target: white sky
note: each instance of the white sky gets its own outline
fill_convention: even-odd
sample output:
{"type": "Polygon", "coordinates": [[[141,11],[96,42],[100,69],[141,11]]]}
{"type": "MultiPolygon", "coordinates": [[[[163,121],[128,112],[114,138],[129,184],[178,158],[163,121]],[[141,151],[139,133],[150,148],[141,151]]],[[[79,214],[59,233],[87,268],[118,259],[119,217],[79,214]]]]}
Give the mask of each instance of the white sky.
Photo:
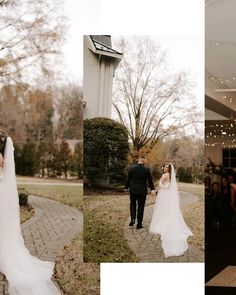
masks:
{"type": "MultiPolygon", "coordinates": [[[[204,47],[203,38],[198,36],[158,36],[150,35],[150,37],[156,41],[164,48],[168,50],[168,62],[170,66],[174,70],[188,70],[192,78],[196,84],[195,91],[196,97],[199,101],[203,108],[204,104],[204,47]]],[[[122,36],[112,35],[113,42],[120,38],[122,36]]],[[[127,34],[124,38],[130,38],[127,34]]]]}
{"type": "Polygon", "coordinates": [[[197,79],[196,95],[203,107],[204,104],[204,1],[200,0],[196,1],[192,0],[149,0],[141,1],[129,0],[131,1],[121,0],[117,1],[111,0],[65,0],[65,12],[69,20],[70,28],[66,43],[63,49],[66,63],[65,73],[67,71],[69,80],[82,85],[83,69],[83,60],[82,35],[87,34],[111,34],[113,41],[119,35],[137,35],[148,35],[157,40],[162,44],[164,48],[169,48],[170,63],[176,68],[183,69],[190,69],[191,74],[197,79]]]}

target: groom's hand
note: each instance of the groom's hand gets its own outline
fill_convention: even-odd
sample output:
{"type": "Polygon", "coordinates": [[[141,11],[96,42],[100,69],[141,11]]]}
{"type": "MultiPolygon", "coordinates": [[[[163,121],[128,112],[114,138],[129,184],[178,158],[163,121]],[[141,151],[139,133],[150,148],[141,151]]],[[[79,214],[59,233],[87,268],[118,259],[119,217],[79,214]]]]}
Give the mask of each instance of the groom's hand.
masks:
{"type": "Polygon", "coordinates": [[[128,192],[128,189],[124,189],[124,192],[128,192]]]}

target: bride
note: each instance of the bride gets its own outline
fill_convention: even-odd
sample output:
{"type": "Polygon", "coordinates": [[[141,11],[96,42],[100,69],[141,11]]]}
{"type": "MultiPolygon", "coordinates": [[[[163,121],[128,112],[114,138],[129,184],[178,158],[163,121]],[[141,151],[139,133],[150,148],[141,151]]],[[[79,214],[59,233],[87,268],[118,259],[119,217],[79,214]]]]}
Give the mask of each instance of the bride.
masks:
{"type": "Polygon", "coordinates": [[[20,224],[19,205],[15,173],[14,152],[13,142],[4,131],[0,131],[0,211],[0,272],[6,276],[9,284],[9,291],[10,295],[57,295],[61,294],[52,281],[51,278],[53,274],[54,264],[51,262],[42,261],[35,257],[31,256],[25,245],[21,232],[20,224]]]}
{"type": "Polygon", "coordinates": [[[187,241],[188,237],[193,235],[184,220],[180,209],[179,200],[179,194],[174,171],[174,167],[171,163],[162,165],[163,173],[159,183],[157,198],[154,207],[154,209],[149,231],[154,234],[160,234],[162,243],[163,252],[165,257],[174,256],[178,256],[183,255],[186,250],[188,249],[188,245],[187,241]]]}

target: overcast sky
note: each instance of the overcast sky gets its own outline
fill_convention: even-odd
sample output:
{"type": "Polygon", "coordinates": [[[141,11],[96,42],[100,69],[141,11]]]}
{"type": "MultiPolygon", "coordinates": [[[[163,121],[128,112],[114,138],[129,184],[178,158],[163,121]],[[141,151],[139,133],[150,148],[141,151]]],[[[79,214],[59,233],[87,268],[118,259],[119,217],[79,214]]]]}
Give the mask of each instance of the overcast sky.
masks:
{"type": "Polygon", "coordinates": [[[203,95],[204,91],[204,4],[202,0],[197,1],[181,0],[177,1],[169,0],[146,0],[144,5],[144,1],[136,1],[135,14],[129,14],[133,9],[133,1],[119,0],[119,5],[117,5],[111,10],[110,0],[88,0],[84,1],[70,0],[65,0],[65,13],[68,18],[70,28],[67,36],[67,40],[63,49],[66,67],[65,71],[69,79],[75,83],[82,84],[83,70],[83,60],[82,35],[87,34],[111,34],[114,41],[118,35],[136,35],[148,35],[157,40],[161,43],[163,47],[169,48],[169,55],[171,63],[175,68],[183,69],[189,69],[192,75],[195,77],[197,85],[196,90],[196,95],[203,105],[204,101],[203,95]],[[148,11],[148,15],[144,10],[148,11]]]}

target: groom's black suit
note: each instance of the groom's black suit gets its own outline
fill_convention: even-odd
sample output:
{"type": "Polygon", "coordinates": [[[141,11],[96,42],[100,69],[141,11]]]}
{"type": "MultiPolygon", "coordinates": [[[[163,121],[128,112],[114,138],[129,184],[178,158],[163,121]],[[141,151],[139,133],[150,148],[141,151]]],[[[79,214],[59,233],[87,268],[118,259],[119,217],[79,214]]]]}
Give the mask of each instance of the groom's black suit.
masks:
{"type": "Polygon", "coordinates": [[[137,213],[138,224],[140,225],[142,224],[145,202],[146,202],[147,188],[147,181],[152,191],[153,190],[155,190],[151,174],[150,169],[146,167],[142,164],[135,164],[137,165],[133,165],[129,168],[127,181],[125,186],[125,190],[129,188],[130,194],[130,207],[131,223],[134,223],[136,218],[136,204],[138,201],[138,215],[137,213]]]}

